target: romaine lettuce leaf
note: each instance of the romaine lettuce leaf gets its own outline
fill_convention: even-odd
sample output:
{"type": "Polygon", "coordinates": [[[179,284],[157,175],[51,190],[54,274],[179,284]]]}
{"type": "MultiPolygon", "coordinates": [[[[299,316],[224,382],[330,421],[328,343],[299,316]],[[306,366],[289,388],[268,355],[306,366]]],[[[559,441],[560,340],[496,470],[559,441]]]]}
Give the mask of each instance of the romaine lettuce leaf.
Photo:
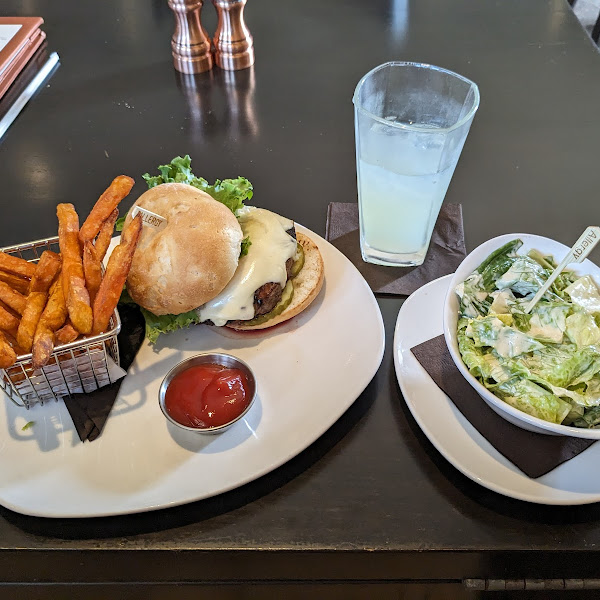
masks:
{"type": "Polygon", "coordinates": [[[600,370],[600,354],[593,349],[589,348],[578,350],[576,346],[572,344],[553,345],[549,344],[527,356],[521,357],[520,362],[534,374],[551,385],[565,388],[587,382],[600,370]]]}
{"type": "Polygon", "coordinates": [[[600,329],[596,323],[594,317],[589,313],[582,311],[578,311],[566,318],[566,333],[570,340],[580,348],[587,346],[600,344],[600,329]]]}
{"type": "Polygon", "coordinates": [[[591,277],[586,275],[578,279],[570,285],[564,290],[569,296],[572,302],[578,306],[591,313],[600,313],[600,293],[594,281],[591,277]]]}
{"type": "Polygon", "coordinates": [[[511,264],[509,269],[502,274],[495,282],[498,289],[510,288],[514,292],[522,296],[537,292],[540,287],[544,284],[547,278],[546,270],[542,267],[534,260],[526,256],[515,259],[511,264]]]}
{"type": "Polygon", "coordinates": [[[459,298],[460,302],[460,314],[463,316],[473,318],[487,315],[492,300],[489,296],[488,292],[483,288],[483,279],[481,275],[477,273],[472,273],[465,281],[458,285],[455,291],[459,298]]]}
{"type": "Polygon", "coordinates": [[[597,428],[598,425],[600,425],[600,407],[594,407],[594,408],[587,410],[580,418],[573,421],[572,425],[577,427],[586,428],[597,428]]]}
{"type": "Polygon", "coordinates": [[[483,358],[484,354],[482,349],[476,347],[473,340],[465,334],[466,322],[464,326],[459,328],[457,334],[457,339],[460,353],[465,364],[472,375],[478,378],[485,378],[482,367],[483,367],[483,358]]]}
{"type": "Polygon", "coordinates": [[[566,320],[571,308],[568,304],[554,302],[556,303],[538,303],[535,307],[529,323],[528,335],[540,341],[556,344],[562,343],[564,333],[566,330],[566,320]]]}
{"type": "Polygon", "coordinates": [[[515,299],[514,295],[510,289],[504,289],[504,290],[492,292],[490,295],[493,299],[490,309],[490,313],[499,314],[511,314],[510,306],[515,304],[515,299]]]}
{"type": "Polygon", "coordinates": [[[506,272],[514,260],[517,250],[521,247],[523,242],[518,238],[509,242],[492,253],[482,262],[476,270],[482,277],[482,286],[489,292],[493,291],[495,282],[502,274],[506,272]]]}
{"type": "Polygon", "coordinates": [[[540,386],[529,380],[515,378],[490,387],[491,390],[508,404],[530,415],[559,425],[571,411],[571,404],[557,397],[540,386]]]}
{"type": "Polygon", "coordinates": [[[486,317],[478,318],[470,321],[466,329],[466,335],[472,338],[476,347],[481,347],[488,346],[492,348],[502,357],[514,357],[529,352],[543,348],[543,344],[515,328],[508,326],[502,321],[500,317],[510,317],[510,315],[493,315],[486,317]]]}

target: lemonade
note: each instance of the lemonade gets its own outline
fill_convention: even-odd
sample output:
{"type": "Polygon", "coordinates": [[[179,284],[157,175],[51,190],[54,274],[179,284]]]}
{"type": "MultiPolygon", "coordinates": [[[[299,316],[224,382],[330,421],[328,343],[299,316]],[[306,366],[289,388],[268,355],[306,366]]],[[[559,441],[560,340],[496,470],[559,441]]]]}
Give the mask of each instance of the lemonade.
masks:
{"type": "MultiPolygon", "coordinates": [[[[439,173],[427,174],[405,168],[403,173],[359,159],[358,170],[360,208],[361,246],[363,258],[367,255],[371,262],[376,262],[415,265],[421,264],[425,258],[433,228],[454,170],[454,164],[439,173]]],[[[400,159],[395,167],[398,171],[403,165],[400,159]]]]}
{"type": "Polygon", "coordinates": [[[391,266],[414,266],[423,264],[437,218],[479,102],[478,87],[466,78],[441,68],[425,64],[405,62],[390,62],[373,69],[360,80],[354,93],[356,150],[360,227],[360,243],[362,258],[367,262],[391,266]]]}

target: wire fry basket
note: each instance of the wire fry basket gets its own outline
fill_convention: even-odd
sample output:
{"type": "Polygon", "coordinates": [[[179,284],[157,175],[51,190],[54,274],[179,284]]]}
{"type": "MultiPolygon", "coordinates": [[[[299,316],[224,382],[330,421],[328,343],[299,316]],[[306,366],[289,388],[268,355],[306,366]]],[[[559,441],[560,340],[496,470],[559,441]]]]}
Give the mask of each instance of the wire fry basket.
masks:
{"type": "MultiPolygon", "coordinates": [[[[31,353],[18,356],[15,364],[8,368],[0,371],[0,387],[15,405],[28,409],[35,404],[41,404],[52,399],[56,401],[63,397],[76,393],[89,393],[112,382],[109,365],[109,359],[119,366],[119,353],[117,337],[122,325],[116,308],[109,322],[109,331],[98,335],[85,337],[68,344],[56,346],[47,365],[40,369],[33,370],[31,353]]],[[[0,249],[0,251],[20,257],[31,262],[37,262],[45,249],[59,252],[58,237],[45,239],[0,249]]]]}

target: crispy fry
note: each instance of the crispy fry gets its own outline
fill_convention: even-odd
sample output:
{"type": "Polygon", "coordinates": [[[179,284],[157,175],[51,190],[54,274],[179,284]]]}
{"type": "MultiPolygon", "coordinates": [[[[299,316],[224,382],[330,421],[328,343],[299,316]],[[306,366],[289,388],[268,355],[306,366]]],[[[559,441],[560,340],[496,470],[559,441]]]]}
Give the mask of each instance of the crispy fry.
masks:
{"type": "Polygon", "coordinates": [[[19,324],[19,319],[12,314],[7,310],[0,305],[0,330],[12,332],[18,328],[19,324]]]}
{"type": "Polygon", "coordinates": [[[93,322],[93,315],[88,292],[85,286],[85,279],[77,277],[70,277],[69,290],[67,301],[67,307],[72,321],[75,327],[83,334],[88,334],[91,330],[93,322]]]}
{"type": "Polygon", "coordinates": [[[51,288],[47,304],[40,319],[54,332],[64,325],[67,318],[68,313],[63,291],[62,278],[57,278],[51,288]]]}
{"type": "Polygon", "coordinates": [[[32,353],[33,357],[32,363],[35,370],[47,364],[54,348],[54,332],[60,328],[64,323],[67,317],[67,309],[62,287],[62,280],[59,276],[54,283],[51,289],[47,304],[43,311],[36,329],[34,337],[32,353]]]}
{"type": "Polygon", "coordinates": [[[97,292],[102,280],[102,271],[101,262],[98,260],[95,247],[90,241],[85,242],[83,254],[83,263],[86,285],[90,297],[90,301],[92,305],[96,296],[97,292]]]}
{"type": "Polygon", "coordinates": [[[4,271],[0,270],[0,281],[4,282],[20,293],[26,295],[28,294],[30,282],[30,279],[21,277],[4,271]]]}
{"type": "Polygon", "coordinates": [[[36,291],[30,293],[27,299],[27,304],[19,325],[16,337],[17,342],[22,349],[26,352],[30,352],[32,348],[35,331],[47,300],[47,292],[36,291]]]}
{"type": "Polygon", "coordinates": [[[0,330],[0,368],[4,369],[8,368],[13,365],[16,361],[17,356],[15,350],[12,348],[4,334],[0,330]]]}
{"type": "Polygon", "coordinates": [[[36,266],[36,269],[31,281],[30,288],[30,292],[47,292],[61,267],[62,261],[60,255],[57,254],[51,251],[46,250],[42,254],[39,261],[36,266]]]}
{"type": "Polygon", "coordinates": [[[0,301],[0,307],[19,320],[21,315],[1,300],[0,301]]]}
{"type": "Polygon", "coordinates": [[[17,342],[15,338],[12,334],[7,331],[3,331],[0,333],[3,333],[8,342],[11,346],[15,352],[17,356],[24,354],[26,353],[19,347],[17,342]]]}
{"type": "Polygon", "coordinates": [[[20,293],[4,282],[0,281],[0,300],[2,301],[18,313],[22,314],[24,310],[26,302],[26,296],[20,293]]]}
{"type": "Polygon", "coordinates": [[[51,357],[54,346],[54,332],[48,327],[40,322],[37,327],[35,332],[32,350],[32,367],[35,369],[39,369],[47,364],[51,357]]]}
{"type": "Polygon", "coordinates": [[[132,258],[140,236],[142,224],[141,214],[138,214],[123,232],[120,243],[113,251],[108,262],[105,274],[97,294],[93,307],[94,321],[92,332],[97,334],[106,330],[111,316],[117,304],[131,266],[132,258]]]}
{"type": "Polygon", "coordinates": [[[18,327],[20,323],[21,316],[7,305],[0,301],[0,330],[16,339],[18,327]]]}
{"type": "Polygon", "coordinates": [[[0,252],[0,269],[18,275],[31,278],[33,276],[36,267],[34,263],[31,263],[19,257],[2,252],[0,252]]]}
{"type": "Polygon", "coordinates": [[[76,340],[80,335],[73,325],[69,320],[66,324],[55,332],[54,341],[56,346],[60,345],[67,344],[76,340]]]}
{"type": "Polygon", "coordinates": [[[95,238],[99,231],[104,221],[106,221],[117,206],[130,192],[134,184],[134,180],[130,177],[124,175],[120,175],[113,180],[111,184],[100,197],[96,203],[79,231],[79,238],[82,244],[95,238]]]}
{"type": "Polygon", "coordinates": [[[61,261],[60,256],[50,251],[44,251],[39,261],[36,266],[36,270],[32,278],[30,292],[27,298],[26,304],[18,329],[16,337],[18,345],[27,352],[31,351],[36,330],[48,298],[48,291],[61,266],[61,261]]]}
{"type": "Polygon", "coordinates": [[[115,224],[118,218],[119,212],[116,208],[109,216],[107,220],[103,222],[97,237],[94,243],[98,260],[102,262],[111,242],[115,224]]]}
{"type": "Polygon", "coordinates": [[[72,204],[59,204],[56,209],[59,222],[59,242],[63,263],[62,271],[63,289],[70,319],[79,332],[86,334],[91,331],[93,319],[89,296],[85,283],[82,260],[81,248],[79,244],[79,220],[76,212],[72,204]]]}

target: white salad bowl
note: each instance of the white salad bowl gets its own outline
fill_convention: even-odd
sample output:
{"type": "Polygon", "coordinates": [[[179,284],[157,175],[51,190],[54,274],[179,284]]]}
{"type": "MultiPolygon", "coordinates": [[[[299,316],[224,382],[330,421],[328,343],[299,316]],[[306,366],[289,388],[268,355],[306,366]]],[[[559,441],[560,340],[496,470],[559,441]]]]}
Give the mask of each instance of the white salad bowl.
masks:
{"type": "MultiPolygon", "coordinates": [[[[518,427],[541,434],[558,435],[590,439],[600,439],[600,429],[586,429],[551,423],[525,413],[511,406],[495,395],[479,382],[469,371],[462,359],[458,346],[457,329],[459,302],[455,289],[462,282],[496,249],[515,239],[521,239],[524,245],[518,250],[519,254],[525,254],[532,249],[536,249],[545,255],[553,255],[557,263],[562,260],[570,248],[557,241],[537,235],[516,233],[499,236],[482,244],[466,256],[452,277],[444,303],[443,323],[445,340],[450,354],[457,367],[466,380],[477,392],[481,397],[497,414],[518,427]]],[[[587,259],[579,264],[572,264],[566,267],[579,275],[590,275],[598,286],[600,282],[600,268],[587,259]]]]}

